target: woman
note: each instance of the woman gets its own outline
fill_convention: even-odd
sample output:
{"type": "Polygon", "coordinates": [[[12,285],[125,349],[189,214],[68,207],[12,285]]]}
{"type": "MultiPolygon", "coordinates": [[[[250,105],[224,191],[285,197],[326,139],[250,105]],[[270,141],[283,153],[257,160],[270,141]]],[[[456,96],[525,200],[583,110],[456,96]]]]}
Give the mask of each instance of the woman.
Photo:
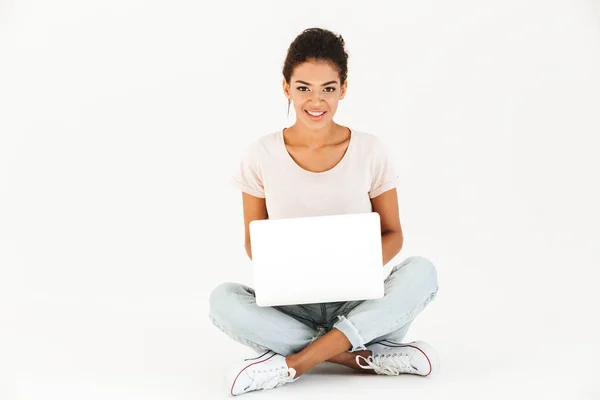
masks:
{"type": "MultiPolygon", "coordinates": [[[[264,136],[250,145],[234,177],[234,182],[242,191],[247,255],[252,259],[249,230],[250,221],[258,219],[295,217],[351,213],[376,212],[380,214],[382,235],[383,266],[401,251],[403,236],[399,216],[394,167],[383,144],[377,137],[339,125],[333,120],[339,101],[344,98],[347,88],[347,55],[342,37],[324,29],[312,28],[304,31],[291,43],[283,69],[283,90],[288,100],[288,109],[293,104],[297,118],[292,126],[264,136]]],[[[233,372],[229,382],[231,394],[236,395],[258,390],[271,389],[296,380],[314,366],[325,361],[341,364],[358,371],[383,375],[414,374],[426,376],[437,369],[437,357],[433,349],[424,342],[400,343],[414,318],[437,294],[437,273],[433,263],[422,257],[410,257],[394,267],[385,281],[385,297],[378,300],[373,300],[275,307],[257,307],[253,289],[240,284],[226,283],[215,288],[210,297],[210,318],[214,324],[233,339],[262,353],[259,357],[243,361],[233,372]]]]}

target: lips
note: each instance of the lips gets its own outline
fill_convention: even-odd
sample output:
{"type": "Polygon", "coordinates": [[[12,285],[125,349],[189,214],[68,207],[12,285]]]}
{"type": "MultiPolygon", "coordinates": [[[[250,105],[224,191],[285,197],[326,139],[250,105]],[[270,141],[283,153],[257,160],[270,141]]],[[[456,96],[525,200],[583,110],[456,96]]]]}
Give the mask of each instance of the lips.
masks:
{"type": "Polygon", "coordinates": [[[312,120],[317,121],[322,119],[326,113],[326,111],[312,110],[304,110],[305,112],[312,120]]]}

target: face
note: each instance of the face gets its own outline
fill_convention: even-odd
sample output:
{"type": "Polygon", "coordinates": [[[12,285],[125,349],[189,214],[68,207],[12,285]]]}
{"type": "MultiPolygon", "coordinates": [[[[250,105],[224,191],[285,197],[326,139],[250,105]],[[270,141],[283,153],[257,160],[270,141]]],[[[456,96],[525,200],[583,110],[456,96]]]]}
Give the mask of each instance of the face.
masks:
{"type": "Polygon", "coordinates": [[[332,64],[326,61],[307,61],[297,66],[292,73],[289,86],[284,77],[283,84],[284,92],[287,98],[291,99],[297,116],[297,122],[301,122],[310,127],[315,127],[324,126],[331,123],[337,109],[338,102],[344,98],[347,85],[347,81],[341,86],[339,74],[332,64]]]}

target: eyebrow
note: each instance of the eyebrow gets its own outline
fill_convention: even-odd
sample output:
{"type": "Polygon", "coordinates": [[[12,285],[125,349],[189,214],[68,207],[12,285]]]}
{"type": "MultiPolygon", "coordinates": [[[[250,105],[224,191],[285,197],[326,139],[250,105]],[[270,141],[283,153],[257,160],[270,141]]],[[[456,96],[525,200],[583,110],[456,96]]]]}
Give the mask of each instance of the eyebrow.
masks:
{"type": "MultiPolygon", "coordinates": [[[[331,84],[337,84],[338,82],[334,80],[335,81],[330,81],[323,84],[320,86],[325,86],[331,84]]],[[[300,80],[296,80],[296,83],[299,83],[311,86],[311,84],[307,82],[300,80]]]]}

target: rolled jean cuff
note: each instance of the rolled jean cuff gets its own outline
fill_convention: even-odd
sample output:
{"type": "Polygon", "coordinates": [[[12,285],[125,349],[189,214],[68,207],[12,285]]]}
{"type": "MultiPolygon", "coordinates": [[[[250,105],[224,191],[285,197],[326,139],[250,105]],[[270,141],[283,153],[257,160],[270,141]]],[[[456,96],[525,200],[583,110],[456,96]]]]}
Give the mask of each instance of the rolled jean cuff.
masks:
{"type": "Polygon", "coordinates": [[[366,350],[363,339],[354,325],[344,316],[338,316],[339,321],[334,324],[333,328],[340,330],[347,337],[353,347],[348,351],[352,352],[360,350],[366,350]]]}

